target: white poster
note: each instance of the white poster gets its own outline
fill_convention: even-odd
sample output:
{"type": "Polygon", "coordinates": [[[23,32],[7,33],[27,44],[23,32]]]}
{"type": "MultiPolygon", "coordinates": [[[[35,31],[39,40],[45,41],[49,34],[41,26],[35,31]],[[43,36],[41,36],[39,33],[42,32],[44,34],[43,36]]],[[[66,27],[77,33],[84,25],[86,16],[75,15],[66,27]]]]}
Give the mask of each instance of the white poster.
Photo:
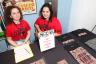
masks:
{"type": "Polygon", "coordinates": [[[41,52],[42,52],[55,47],[55,41],[54,34],[54,30],[50,30],[42,32],[38,35],[40,35],[39,41],[40,47],[41,52]]]}

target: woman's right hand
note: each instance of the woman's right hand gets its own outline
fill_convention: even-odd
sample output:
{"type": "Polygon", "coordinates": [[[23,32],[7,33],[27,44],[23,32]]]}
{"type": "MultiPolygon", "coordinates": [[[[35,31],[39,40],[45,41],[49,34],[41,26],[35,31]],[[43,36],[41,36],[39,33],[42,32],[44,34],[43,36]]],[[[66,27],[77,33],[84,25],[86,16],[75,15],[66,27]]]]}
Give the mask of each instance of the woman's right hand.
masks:
{"type": "Polygon", "coordinates": [[[36,36],[39,40],[40,34],[42,31],[41,30],[39,31],[36,30],[35,34],[36,32],[36,36]]]}

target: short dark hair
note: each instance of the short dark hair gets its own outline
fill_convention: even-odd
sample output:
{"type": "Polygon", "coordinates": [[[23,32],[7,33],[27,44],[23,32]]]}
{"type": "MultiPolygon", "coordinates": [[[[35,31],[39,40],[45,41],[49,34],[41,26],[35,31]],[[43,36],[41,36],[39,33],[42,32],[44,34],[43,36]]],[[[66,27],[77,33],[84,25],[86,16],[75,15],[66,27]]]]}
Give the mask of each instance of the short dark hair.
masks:
{"type": "Polygon", "coordinates": [[[18,6],[8,6],[5,10],[5,15],[4,13],[5,19],[5,25],[8,25],[14,21],[12,20],[14,19],[10,18],[12,9],[15,8],[17,8],[19,11],[21,16],[20,17],[20,21],[23,17],[21,10],[18,6]]]}
{"type": "Polygon", "coordinates": [[[42,14],[43,9],[44,7],[48,7],[50,11],[50,15],[49,20],[51,23],[53,15],[52,5],[48,3],[46,3],[41,7],[40,12],[41,13],[39,13],[43,20],[44,19],[45,19],[42,14]]]}

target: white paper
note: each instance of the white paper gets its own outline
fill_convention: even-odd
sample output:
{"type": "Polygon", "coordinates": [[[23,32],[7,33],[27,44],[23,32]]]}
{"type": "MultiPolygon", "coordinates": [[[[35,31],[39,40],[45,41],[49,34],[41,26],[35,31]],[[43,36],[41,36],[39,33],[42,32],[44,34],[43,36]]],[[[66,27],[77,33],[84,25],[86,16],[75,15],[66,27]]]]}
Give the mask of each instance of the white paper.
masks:
{"type": "Polygon", "coordinates": [[[40,48],[41,52],[42,52],[55,47],[55,41],[54,34],[54,30],[47,30],[49,31],[42,32],[41,31],[39,40],[40,48]]]}
{"type": "Polygon", "coordinates": [[[25,60],[32,57],[33,55],[33,54],[29,46],[29,44],[24,44],[24,45],[14,48],[15,58],[15,62],[17,63],[21,61],[25,60]]]}

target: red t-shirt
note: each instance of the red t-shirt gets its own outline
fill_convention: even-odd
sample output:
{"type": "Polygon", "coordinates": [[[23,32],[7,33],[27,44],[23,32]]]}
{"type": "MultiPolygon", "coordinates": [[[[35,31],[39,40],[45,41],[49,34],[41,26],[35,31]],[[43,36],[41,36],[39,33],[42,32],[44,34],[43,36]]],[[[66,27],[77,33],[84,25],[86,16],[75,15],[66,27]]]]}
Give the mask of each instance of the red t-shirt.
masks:
{"type": "Polygon", "coordinates": [[[27,35],[27,31],[30,30],[30,26],[28,24],[25,20],[21,20],[20,23],[21,24],[17,24],[11,23],[10,25],[6,26],[6,37],[12,37],[12,40],[17,41],[21,39],[25,39],[27,35]]]}
{"type": "Polygon", "coordinates": [[[42,31],[51,30],[49,29],[54,29],[55,33],[57,33],[62,34],[62,30],[61,25],[58,19],[55,17],[52,18],[52,22],[50,22],[41,18],[40,16],[36,21],[35,24],[39,25],[39,26],[41,30],[42,31]]]}

